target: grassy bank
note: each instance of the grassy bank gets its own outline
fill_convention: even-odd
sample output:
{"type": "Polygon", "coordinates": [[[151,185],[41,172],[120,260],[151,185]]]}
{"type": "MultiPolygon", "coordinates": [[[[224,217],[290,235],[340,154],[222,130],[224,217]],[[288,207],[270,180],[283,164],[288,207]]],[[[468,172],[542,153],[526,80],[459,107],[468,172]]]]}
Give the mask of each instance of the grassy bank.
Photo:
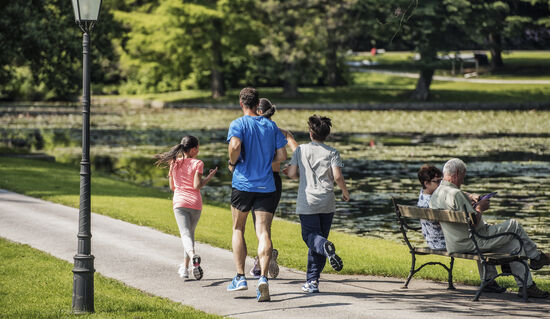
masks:
{"type": "Polygon", "coordinates": [[[71,313],[72,287],[72,264],[55,258],[47,254],[24,245],[17,244],[0,238],[0,297],[0,318],[155,318],[220,318],[165,299],[152,296],[138,290],[126,286],[117,281],[96,274],[94,282],[95,288],[95,314],[85,315],[75,315],[71,313]]]}
{"type": "MultiPolygon", "coordinates": [[[[411,102],[410,95],[416,84],[417,79],[381,74],[371,74],[351,72],[348,85],[337,87],[299,87],[300,96],[290,98],[283,95],[283,90],[279,87],[271,87],[259,88],[262,95],[268,97],[277,103],[382,103],[411,102]]],[[[550,85],[514,84],[489,84],[434,81],[431,86],[431,97],[428,103],[439,102],[500,102],[504,103],[519,102],[546,102],[550,100],[550,85]]],[[[502,55],[504,66],[492,71],[489,66],[480,66],[478,78],[485,79],[530,80],[550,80],[550,51],[505,51],[502,55]]],[[[228,90],[223,98],[212,99],[210,90],[188,90],[155,94],[121,95],[109,96],[113,98],[147,100],[187,104],[200,103],[211,103],[216,104],[237,103],[240,88],[228,90]]],[[[348,57],[349,61],[359,61],[368,60],[378,64],[367,68],[418,73],[418,62],[414,60],[415,52],[387,52],[373,57],[367,52],[348,57]]],[[[436,67],[435,75],[451,76],[451,61],[442,59],[436,67]]],[[[464,64],[465,72],[475,72],[473,61],[464,64]]],[[[471,55],[473,51],[464,51],[461,53],[471,55]]],[[[456,76],[463,78],[462,73],[456,76]]],[[[490,52],[482,52],[490,56],[490,52]]]]}
{"type": "MultiPolygon", "coordinates": [[[[94,174],[92,180],[92,211],[137,224],[149,226],[170,234],[179,235],[171,208],[170,194],[156,189],[143,187],[115,180],[103,174],[94,174]]],[[[4,158],[0,157],[0,187],[28,195],[74,207],[78,206],[79,177],[78,170],[73,167],[55,163],[29,160],[4,158]]],[[[366,274],[399,277],[405,277],[408,273],[410,262],[409,253],[403,244],[386,240],[362,237],[333,231],[330,238],[336,245],[341,256],[345,261],[344,274],[366,274]]],[[[231,217],[228,207],[206,204],[203,209],[203,214],[196,233],[196,240],[226,249],[230,249],[231,241],[231,217]]],[[[305,270],[306,262],[306,248],[301,239],[299,224],[277,219],[273,222],[273,234],[274,244],[281,252],[279,260],[285,266],[305,270]]],[[[458,282],[477,283],[479,279],[475,263],[471,261],[458,260],[455,265],[455,277],[458,282]]],[[[438,267],[432,267],[420,272],[419,277],[441,280],[445,280],[447,274],[438,267]]],[[[253,231],[251,222],[247,226],[246,237],[252,255],[257,244],[253,231]]],[[[537,281],[543,287],[550,287],[550,281],[537,281]]],[[[504,284],[511,285],[512,281],[508,280],[504,284]]],[[[441,258],[444,262],[448,262],[445,258],[441,258]]]]}
{"type": "MultiPolygon", "coordinates": [[[[416,84],[417,79],[374,73],[352,73],[353,83],[347,86],[335,87],[300,87],[298,97],[284,97],[282,88],[276,87],[258,87],[260,94],[277,103],[388,103],[411,102],[410,95],[416,84]]],[[[550,86],[539,84],[493,84],[457,82],[434,81],[430,88],[431,99],[426,103],[456,102],[471,103],[475,102],[486,103],[497,103],[544,102],[550,100],[550,86]]],[[[190,90],[174,92],[151,94],[102,96],[102,98],[123,99],[132,99],[153,100],[171,103],[192,104],[197,103],[218,104],[237,103],[240,89],[229,89],[225,96],[217,99],[211,99],[209,90],[190,90]]]]}

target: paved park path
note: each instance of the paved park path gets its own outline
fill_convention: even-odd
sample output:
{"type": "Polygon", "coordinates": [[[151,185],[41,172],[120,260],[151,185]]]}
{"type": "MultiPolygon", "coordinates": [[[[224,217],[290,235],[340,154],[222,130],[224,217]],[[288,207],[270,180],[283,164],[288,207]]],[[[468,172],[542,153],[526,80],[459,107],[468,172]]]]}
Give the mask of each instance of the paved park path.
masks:
{"type": "MultiPolygon", "coordinates": [[[[457,285],[457,291],[448,291],[443,283],[413,279],[408,290],[400,289],[403,279],[369,276],[323,275],[319,294],[304,294],[300,289],[305,273],[282,267],[279,278],[270,280],[271,303],[257,303],[255,296],[256,280],[249,279],[249,291],[228,293],[226,287],[235,272],[231,252],[203,244],[198,243],[196,249],[202,256],[205,275],[201,281],[181,279],[177,274],[177,266],[181,261],[183,254],[179,238],[147,227],[140,226],[92,213],[92,253],[95,257],[95,267],[97,272],[149,293],[167,298],[207,312],[235,318],[418,318],[519,318],[550,318],[550,300],[534,300],[524,304],[514,293],[482,295],[481,302],[471,302],[476,287],[457,285]]],[[[26,244],[72,263],[76,251],[78,210],[60,205],[6,191],[0,189],[0,236],[12,241],[26,244]]],[[[252,259],[247,259],[247,270],[252,266],[252,259]]]]}
{"type": "MultiPolygon", "coordinates": [[[[495,79],[473,78],[466,78],[447,76],[442,76],[434,75],[432,79],[437,81],[460,82],[464,82],[486,84],[531,84],[535,85],[540,84],[547,85],[545,84],[550,84],[550,80],[530,79],[495,79]]],[[[355,72],[384,74],[401,77],[412,78],[419,78],[419,72],[404,72],[388,70],[377,69],[359,68],[354,69],[355,72]]]]}

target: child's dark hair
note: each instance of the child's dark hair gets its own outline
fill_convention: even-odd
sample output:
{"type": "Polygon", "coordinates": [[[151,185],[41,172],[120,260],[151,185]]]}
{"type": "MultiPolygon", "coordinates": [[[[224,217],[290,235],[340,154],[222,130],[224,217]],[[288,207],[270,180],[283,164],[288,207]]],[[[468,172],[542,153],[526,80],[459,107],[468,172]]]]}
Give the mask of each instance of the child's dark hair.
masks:
{"type": "Polygon", "coordinates": [[[253,109],[257,107],[259,103],[259,95],[256,89],[255,89],[251,87],[247,87],[247,88],[242,89],[239,95],[239,99],[243,106],[249,109],[253,109]]]}
{"type": "Polygon", "coordinates": [[[441,170],[433,165],[427,164],[423,164],[425,165],[422,165],[418,172],[418,178],[421,184],[423,189],[425,189],[426,188],[424,182],[431,181],[433,178],[438,177],[442,177],[443,175],[441,170]]]}
{"type": "Polygon", "coordinates": [[[196,137],[188,135],[183,137],[180,143],[174,146],[167,152],[158,154],[154,156],[157,160],[155,163],[156,166],[168,166],[172,162],[176,160],[178,156],[188,152],[193,148],[198,146],[199,141],[196,137]]]}
{"type": "Polygon", "coordinates": [[[261,98],[259,101],[259,105],[257,109],[258,110],[262,111],[262,116],[267,118],[269,119],[273,116],[276,111],[276,106],[272,104],[269,100],[265,98],[261,98]]]}
{"type": "Polygon", "coordinates": [[[331,123],[331,119],[323,116],[319,116],[314,114],[313,116],[309,117],[308,122],[309,129],[312,134],[313,139],[320,141],[324,141],[330,133],[330,129],[332,125],[331,123]]]}

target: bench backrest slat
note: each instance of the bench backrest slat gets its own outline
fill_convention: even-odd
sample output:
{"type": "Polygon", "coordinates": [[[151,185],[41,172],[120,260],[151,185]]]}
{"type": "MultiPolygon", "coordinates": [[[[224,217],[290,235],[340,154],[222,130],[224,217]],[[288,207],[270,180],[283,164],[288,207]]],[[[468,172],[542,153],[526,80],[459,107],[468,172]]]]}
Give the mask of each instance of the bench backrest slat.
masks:
{"type": "Polygon", "coordinates": [[[468,223],[466,216],[464,212],[458,211],[423,208],[412,206],[398,205],[397,206],[401,215],[405,217],[413,218],[418,219],[425,219],[433,221],[438,221],[458,223],[468,223]]]}

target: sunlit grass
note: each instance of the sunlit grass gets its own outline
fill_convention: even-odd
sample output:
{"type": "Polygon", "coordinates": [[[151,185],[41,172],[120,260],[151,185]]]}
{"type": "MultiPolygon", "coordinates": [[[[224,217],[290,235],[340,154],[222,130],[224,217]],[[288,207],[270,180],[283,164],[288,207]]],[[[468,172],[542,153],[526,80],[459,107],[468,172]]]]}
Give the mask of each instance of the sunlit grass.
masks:
{"type": "Polygon", "coordinates": [[[72,271],[73,265],[27,246],[14,243],[0,238],[0,314],[1,318],[219,318],[169,300],[164,298],[155,297],[111,279],[106,278],[99,274],[94,274],[94,297],[95,313],[86,315],[74,315],[71,310],[73,275],[72,271]]]}

